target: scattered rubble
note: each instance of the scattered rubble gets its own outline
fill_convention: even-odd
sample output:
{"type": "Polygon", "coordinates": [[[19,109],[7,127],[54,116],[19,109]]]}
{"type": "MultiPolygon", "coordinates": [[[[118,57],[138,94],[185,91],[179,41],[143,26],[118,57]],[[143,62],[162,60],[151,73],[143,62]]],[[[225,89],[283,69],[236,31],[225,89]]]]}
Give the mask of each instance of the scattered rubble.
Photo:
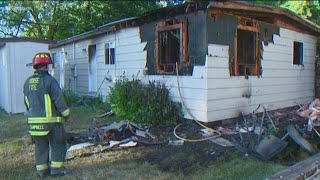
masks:
{"type": "MultiPolygon", "coordinates": [[[[320,137],[320,135],[316,129],[318,125],[318,113],[320,109],[320,101],[317,99],[306,105],[301,106],[297,108],[291,108],[290,112],[274,111],[268,111],[263,105],[259,105],[256,110],[249,114],[241,113],[237,123],[227,127],[218,126],[216,129],[222,136],[208,139],[222,148],[228,148],[233,147],[244,153],[246,156],[251,155],[264,160],[270,160],[289,146],[290,143],[296,143],[307,152],[314,155],[317,151],[313,144],[308,141],[311,131],[316,133],[316,136],[320,137]],[[313,112],[317,112],[315,115],[313,112]]],[[[78,156],[84,156],[101,152],[113,148],[125,148],[138,146],[157,145],[161,145],[184,146],[187,142],[173,136],[173,127],[162,129],[161,135],[150,132],[151,126],[143,124],[137,124],[124,120],[119,122],[114,122],[113,124],[101,126],[82,133],[69,133],[69,143],[72,144],[67,153],[67,159],[71,159],[78,156]]],[[[190,132],[182,128],[177,133],[182,137],[191,139],[204,137],[206,138],[212,136],[212,132],[207,129],[194,129],[195,133],[190,136],[190,132]]],[[[108,116],[112,114],[111,111],[99,116],[108,116]]]]}

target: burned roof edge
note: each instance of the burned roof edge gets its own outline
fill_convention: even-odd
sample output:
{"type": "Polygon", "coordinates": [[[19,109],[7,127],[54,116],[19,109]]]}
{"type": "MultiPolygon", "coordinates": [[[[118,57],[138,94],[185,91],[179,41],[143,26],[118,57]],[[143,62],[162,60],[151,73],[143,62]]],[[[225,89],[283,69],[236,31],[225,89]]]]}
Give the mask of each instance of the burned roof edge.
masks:
{"type": "MultiPolygon", "coordinates": [[[[61,46],[67,44],[82,40],[87,38],[96,36],[108,32],[116,30],[120,24],[120,29],[126,27],[133,27],[138,25],[149,20],[154,20],[164,18],[161,16],[156,15],[165,12],[163,11],[169,12],[173,10],[178,11],[182,9],[188,10],[186,9],[191,5],[197,6],[199,2],[193,2],[191,3],[187,3],[174,6],[166,7],[147,12],[138,17],[133,17],[111,22],[97,28],[93,30],[76,35],[59,41],[55,44],[49,45],[49,49],[61,46]],[[122,27],[121,24],[126,24],[122,27]]],[[[206,4],[202,2],[196,10],[202,10],[212,8],[222,9],[229,10],[238,10],[255,12],[264,13],[276,14],[280,15],[285,16],[300,23],[305,26],[309,29],[319,34],[320,34],[320,27],[314,23],[308,20],[303,18],[287,9],[272,6],[256,4],[247,2],[232,1],[218,2],[214,2],[206,3],[206,4]]],[[[164,13],[165,16],[169,16],[168,13],[164,13]]]]}
{"type": "Polygon", "coordinates": [[[302,24],[303,25],[319,34],[320,34],[320,26],[304,18],[285,8],[278,7],[266,5],[257,4],[248,2],[232,1],[234,2],[227,1],[225,2],[211,2],[208,8],[214,8],[230,10],[242,10],[255,12],[266,13],[281,15],[285,16],[302,24]]]}

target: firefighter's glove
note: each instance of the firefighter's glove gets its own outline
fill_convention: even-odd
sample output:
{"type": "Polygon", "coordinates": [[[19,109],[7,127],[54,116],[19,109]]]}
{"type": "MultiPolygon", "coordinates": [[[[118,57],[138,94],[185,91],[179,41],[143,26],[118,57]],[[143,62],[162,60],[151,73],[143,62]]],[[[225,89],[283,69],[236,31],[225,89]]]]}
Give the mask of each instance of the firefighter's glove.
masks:
{"type": "Polygon", "coordinates": [[[74,122],[74,120],[72,116],[70,115],[66,117],[65,118],[66,123],[71,124],[75,123],[74,122]]]}

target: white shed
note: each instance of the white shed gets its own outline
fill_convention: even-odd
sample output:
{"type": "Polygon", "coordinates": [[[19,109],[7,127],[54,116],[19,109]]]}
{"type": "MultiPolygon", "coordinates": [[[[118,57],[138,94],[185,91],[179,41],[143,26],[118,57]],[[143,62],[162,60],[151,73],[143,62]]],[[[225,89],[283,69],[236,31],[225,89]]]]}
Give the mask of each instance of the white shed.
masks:
{"type": "Polygon", "coordinates": [[[53,43],[48,41],[30,38],[0,38],[0,89],[0,107],[4,109],[8,113],[21,113],[26,111],[23,100],[23,85],[25,81],[33,72],[32,67],[26,67],[26,63],[30,63],[35,53],[40,52],[44,52],[48,51],[48,45],[53,43]]]}

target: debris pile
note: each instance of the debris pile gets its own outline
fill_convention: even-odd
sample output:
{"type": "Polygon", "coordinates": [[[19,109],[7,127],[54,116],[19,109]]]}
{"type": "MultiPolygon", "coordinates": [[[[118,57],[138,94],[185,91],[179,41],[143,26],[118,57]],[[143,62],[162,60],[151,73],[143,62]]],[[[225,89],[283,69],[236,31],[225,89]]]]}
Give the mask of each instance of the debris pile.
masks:
{"type": "Polygon", "coordinates": [[[149,127],[145,125],[145,126],[135,124],[126,120],[124,120],[119,122],[115,122],[110,125],[103,126],[92,129],[87,132],[79,133],[68,133],[68,143],[72,145],[68,150],[67,155],[67,159],[75,158],[74,154],[68,157],[68,154],[72,154],[73,151],[75,151],[92,146],[99,147],[89,151],[91,152],[81,153],[80,155],[77,151],[76,155],[79,156],[94,154],[115,147],[130,147],[135,146],[138,144],[149,145],[164,144],[169,142],[167,141],[157,141],[155,137],[149,132],[149,127]]]}
{"type": "MultiPolygon", "coordinates": [[[[320,138],[320,135],[314,126],[318,126],[318,117],[320,110],[320,100],[316,99],[312,102],[294,109],[287,113],[276,111],[269,112],[263,105],[259,105],[256,110],[249,114],[241,113],[237,123],[228,128],[220,126],[214,129],[222,136],[211,138],[214,134],[210,129],[201,129],[193,134],[189,137],[194,138],[204,137],[223,148],[235,147],[246,155],[252,155],[264,160],[269,160],[282,151],[288,146],[288,138],[310,154],[316,153],[316,149],[306,139],[313,129],[320,138]]],[[[185,141],[174,137],[173,132],[171,127],[164,130],[160,136],[151,134],[150,130],[151,126],[136,124],[126,120],[115,122],[109,125],[100,126],[86,132],[78,133],[69,133],[68,141],[71,146],[68,151],[67,156],[67,160],[79,156],[83,156],[93,154],[117,147],[118,148],[131,147],[139,145],[170,145],[179,146],[184,145],[185,141]],[[79,152],[85,149],[89,151],[79,153],[79,152]]],[[[187,138],[190,132],[179,131],[179,136],[187,138]]],[[[113,113],[108,112],[102,116],[108,116],[113,113]]]]}
{"type": "MultiPolygon", "coordinates": [[[[251,113],[246,115],[242,112],[240,116],[242,121],[237,122],[235,126],[231,128],[219,127],[216,129],[221,133],[221,137],[209,140],[219,145],[226,147],[234,146],[241,151],[248,155],[250,154],[264,160],[269,160],[288,146],[287,138],[290,137],[293,141],[310,154],[315,154],[316,150],[310,142],[306,138],[308,133],[313,129],[320,138],[320,135],[315,128],[318,124],[318,116],[320,113],[320,99],[316,99],[312,102],[304,105],[297,110],[293,110],[288,114],[284,114],[277,112],[269,112],[263,105],[259,105],[256,110],[251,113]],[[261,113],[257,113],[260,108],[261,113]]],[[[202,136],[208,136],[208,134],[204,131],[202,136]]]]}

